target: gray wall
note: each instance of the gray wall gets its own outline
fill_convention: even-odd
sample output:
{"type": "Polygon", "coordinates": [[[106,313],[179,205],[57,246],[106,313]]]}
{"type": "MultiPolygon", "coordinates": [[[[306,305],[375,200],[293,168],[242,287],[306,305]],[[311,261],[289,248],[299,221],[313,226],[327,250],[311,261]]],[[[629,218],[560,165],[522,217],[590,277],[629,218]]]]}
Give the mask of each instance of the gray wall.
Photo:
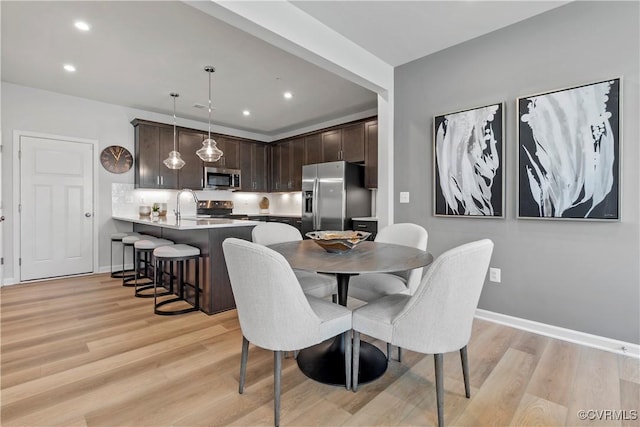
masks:
{"type": "Polygon", "coordinates": [[[417,222],[429,230],[429,250],[437,255],[456,245],[484,237],[491,238],[496,244],[491,265],[502,269],[502,284],[486,282],[480,301],[480,308],[504,314],[634,343],[640,343],[640,235],[639,120],[640,8],[638,2],[575,2],[490,34],[398,67],[395,74],[395,193],[411,191],[411,204],[399,204],[395,195],[395,222],[417,222]],[[622,76],[622,169],[621,222],[599,222],[516,220],[516,97],[622,76]],[[432,121],[434,115],[505,101],[506,219],[441,218],[432,216],[432,121]]]}

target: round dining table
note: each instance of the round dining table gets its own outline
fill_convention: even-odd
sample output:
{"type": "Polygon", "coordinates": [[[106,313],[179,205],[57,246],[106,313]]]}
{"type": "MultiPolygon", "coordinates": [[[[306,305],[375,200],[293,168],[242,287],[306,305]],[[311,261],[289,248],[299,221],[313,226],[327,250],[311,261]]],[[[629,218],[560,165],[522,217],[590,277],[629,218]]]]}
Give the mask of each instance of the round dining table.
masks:
{"type": "MultiPolygon", "coordinates": [[[[415,248],[399,245],[369,241],[365,241],[348,251],[340,253],[331,253],[326,251],[312,240],[304,240],[270,245],[269,247],[284,256],[292,268],[336,275],[338,287],[338,303],[346,307],[348,292],[349,278],[360,273],[390,273],[414,269],[429,265],[433,260],[433,256],[428,252],[415,248]]],[[[298,365],[306,376],[322,383],[345,386],[344,345],[340,336],[300,351],[297,358],[298,365]]],[[[359,375],[359,383],[362,384],[373,381],[383,375],[387,367],[387,360],[385,354],[375,346],[363,341],[360,348],[359,375]]]]}

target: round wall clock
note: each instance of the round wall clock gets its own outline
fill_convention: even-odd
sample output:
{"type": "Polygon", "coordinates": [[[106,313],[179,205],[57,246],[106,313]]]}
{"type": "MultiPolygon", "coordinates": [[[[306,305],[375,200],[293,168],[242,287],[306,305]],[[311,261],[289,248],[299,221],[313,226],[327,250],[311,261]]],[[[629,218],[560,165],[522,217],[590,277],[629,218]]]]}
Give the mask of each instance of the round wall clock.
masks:
{"type": "Polygon", "coordinates": [[[131,167],[133,163],[133,158],[130,152],[125,147],[114,145],[106,148],[102,151],[100,158],[101,163],[106,170],[112,173],[116,173],[118,174],[127,172],[131,167]]]}

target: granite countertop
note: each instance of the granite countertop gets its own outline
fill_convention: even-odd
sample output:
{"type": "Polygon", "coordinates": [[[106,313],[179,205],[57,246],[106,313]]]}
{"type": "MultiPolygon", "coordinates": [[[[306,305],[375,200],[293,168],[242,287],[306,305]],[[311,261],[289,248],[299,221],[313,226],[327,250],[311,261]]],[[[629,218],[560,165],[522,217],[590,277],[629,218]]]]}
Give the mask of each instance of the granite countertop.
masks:
{"type": "Polygon", "coordinates": [[[259,221],[239,220],[220,218],[200,218],[191,216],[187,217],[182,217],[178,222],[175,216],[171,215],[160,217],[141,217],[138,215],[123,215],[115,216],[114,214],[113,219],[123,221],[147,225],[174,229],[179,230],[204,229],[218,228],[239,227],[257,225],[262,223],[259,221]]]}

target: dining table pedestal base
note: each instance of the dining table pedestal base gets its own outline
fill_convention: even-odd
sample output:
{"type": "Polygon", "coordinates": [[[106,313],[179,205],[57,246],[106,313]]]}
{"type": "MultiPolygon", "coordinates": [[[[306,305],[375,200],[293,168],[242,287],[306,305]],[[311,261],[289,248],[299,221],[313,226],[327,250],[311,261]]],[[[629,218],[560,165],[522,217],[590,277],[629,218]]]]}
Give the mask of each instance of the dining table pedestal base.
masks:
{"type": "MultiPolygon", "coordinates": [[[[297,357],[297,363],[302,372],[308,377],[325,384],[345,387],[345,363],[344,348],[341,337],[337,337],[300,351],[297,357]]],[[[375,380],[384,374],[387,368],[387,359],[384,353],[377,347],[367,342],[361,342],[360,353],[358,384],[364,384],[375,380]]]]}

